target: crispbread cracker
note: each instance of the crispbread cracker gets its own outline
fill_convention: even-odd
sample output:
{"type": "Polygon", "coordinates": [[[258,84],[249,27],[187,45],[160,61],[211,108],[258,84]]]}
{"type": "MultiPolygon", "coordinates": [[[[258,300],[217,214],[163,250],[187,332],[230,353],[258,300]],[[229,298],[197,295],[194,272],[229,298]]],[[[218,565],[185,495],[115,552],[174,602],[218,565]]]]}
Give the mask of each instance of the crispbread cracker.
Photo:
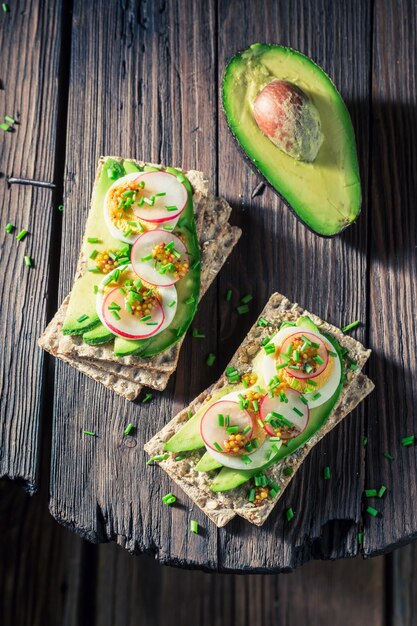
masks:
{"type": "MultiPolygon", "coordinates": [[[[267,470],[273,481],[281,485],[281,491],[273,501],[265,501],[257,508],[248,501],[247,486],[243,485],[229,492],[215,493],[210,490],[211,479],[208,473],[193,470],[205,450],[188,453],[186,459],[176,462],[172,456],[159,463],[170,476],[210,518],[219,527],[224,525],[236,514],[257,525],[263,524],[293,476],[285,476],[283,472],[289,465],[296,471],[316,443],[354,409],[361,400],[373,390],[373,383],[360,372],[370,354],[360,343],[351,337],[345,335],[338,329],[298,306],[279,294],[273,294],[261,314],[261,318],[268,320],[268,327],[259,327],[256,323],[252,328],[232,359],[230,364],[242,373],[249,370],[252,361],[258,352],[263,338],[272,334],[279,326],[282,321],[296,321],[300,315],[307,315],[318,325],[320,332],[329,332],[334,336],[342,347],[348,350],[348,356],[356,362],[357,370],[347,370],[345,382],[339,399],[325,425],[303,446],[281,462],[272,466],[267,470]]],[[[189,410],[194,414],[209,398],[230,383],[223,374],[218,382],[211,386],[175,417],[144,446],[147,453],[153,456],[164,453],[164,445],[184,424],[189,418],[189,410]]]]}

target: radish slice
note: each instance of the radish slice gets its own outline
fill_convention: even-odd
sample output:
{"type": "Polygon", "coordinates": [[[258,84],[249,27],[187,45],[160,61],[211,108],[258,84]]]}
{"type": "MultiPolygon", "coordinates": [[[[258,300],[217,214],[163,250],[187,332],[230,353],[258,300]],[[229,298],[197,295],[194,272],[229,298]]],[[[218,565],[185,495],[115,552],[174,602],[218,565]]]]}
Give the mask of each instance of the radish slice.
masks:
{"type": "Polygon", "coordinates": [[[145,172],[138,175],[137,181],[144,184],[141,197],[154,201],[152,206],[145,202],[140,206],[136,203],[133,208],[135,215],[141,220],[148,222],[152,222],[161,224],[172,220],[178,218],[185,208],[188,198],[187,190],[184,184],[178,181],[177,177],[167,172],[161,171],[155,171],[151,172],[145,172]],[[166,194],[160,196],[156,194],[166,194]]]}
{"type": "Polygon", "coordinates": [[[128,339],[136,340],[150,337],[156,333],[162,325],[164,321],[164,317],[163,308],[157,299],[151,314],[151,319],[143,321],[138,317],[128,312],[125,307],[125,298],[119,288],[115,288],[107,293],[103,301],[102,308],[102,319],[104,323],[110,331],[118,336],[128,339]]]}
{"type": "Polygon", "coordinates": [[[204,414],[201,421],[200,432],[205,444],[214,451],[219,451],[217,445],[223,450],[224,441],[230,436],[226,429],[226,417],[229,416],[229,427],[239,427],[239,433],[249,426],[250,430],[245,436],[250,439],[253,429],[253,424],[251,416],[245,409],[241,409],[238,402],[227,400],[221,400],[211,405],[204,414]],[[219,415],[222,415],[224,419],[224,425],[219,425],[219,415]]]}
{"type": "Polygon", "coordinates": [[[145,233],[138,238],[132,248],[131,255],[131,260],[132,266],[136,274],[143,280],[155,286],[169,286],[174,284],[183,277],[176,276],[170,271],[160,272],[164,265],[159,262],[155,267],[155,260],[152,256],[152,252],[157,245],[163,243],[167,245],[174,243],[174,249],[181,255],[177,260],[183,263],[188,261],[186,248],[181,240],[176,236],[164,230],[157,229],[145,233]]]}
{"type": "Polygon", "coordinates": [[[266,438],[264,443],[254,452],[247,456],[246,461],[242,460],[242,457],[219,452],[207,447],[207,451],[214,460],[226,467],[243,471],[252,470],[264,467],[267,464],[272,464],[276,455],[277,455],[283,442],[279,441],[273,442],[266,438]]]}
{"type": "Polygon", "coordinates": [[[280,397],[276,397],[270,398],[268,394],[265,395],[260,406],[260,415],[262,420],[265,424],[265,429],[269,435],[274,436],[277,432],[269,421],[275,417],[278,422],[281,416],[285,421],[289,422],[294,426],[279,425],[278,427],[281,433],[281,439],[286,440],[296,437],[302,433],[307,426],[309,419],[309,408],[301,399],[301,394],[292,389],[286,389],[285,394],[288,401],[281,400],[280,397]],[[279,416],[278,418],[274,414],[279,416]]]}
{"type": "Polygon", "coordinates": [[[294,369],[291,367],[285,367],[286,371],[293,377],[301,380],[312,379],[320,375],[327,367],[329,357],[327,347],[320,337],[315,334],[301,330],[295,332],[286,338],[281,347],[279,358],[279,363],[284,363],[288,360],[284,356],[286,352],[297,339],[304,343],[303,336],[309,341],[317,346],[317,356],[321,362],[315,364],[315,371],[308,373],[302,369],[294,369]]]}

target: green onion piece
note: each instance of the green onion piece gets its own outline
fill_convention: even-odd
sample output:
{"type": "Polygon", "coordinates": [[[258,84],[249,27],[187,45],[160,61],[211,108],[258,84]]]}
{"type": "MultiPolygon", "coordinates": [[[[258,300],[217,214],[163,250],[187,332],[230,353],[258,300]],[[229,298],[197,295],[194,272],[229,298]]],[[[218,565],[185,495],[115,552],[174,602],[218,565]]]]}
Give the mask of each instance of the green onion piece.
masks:
{"type": "Polygon", "coordinates": [[[153,206],[155,201],[154,198],[155,197],[147,198],[149,197],[144,197],[143,199],[144,203],[145,203],[149,206],[153,206]]]}
{"type": "Polygon", "coordinates": [[[121,318],[117,311],[116,310],[112,310],[111,312],[115,320],[117,320],[117,321],[121,319],[121,318]]]}
{"type": "Polygon", "coordinates": [[[28,268],[31,268],[33,265],[32,260],[30,256],[24,256],[24,260],[25,264],[28,268]]]}
{"type": "Polygon", "coordinates": [[[141,258],[141,260],[142,262],[152,260],[153,258],[152,254],[148,254],[150,255],[146,255],[146,256],[141,258]]]}
{"type": "Polygon", "coordinates": [[[82,314],[77,320],[78,323],[81,323],[87,320],[90,317],[86,314],[82,314]]]}
{"type": "Polygon", "coordinates": [[[193,416],[193,414],[191,410],[189,410],[188,409],[187,414],[188,419],[191,419],[193,416]]]}
{"type": "Polygon", "coordinates": [[[254,411],[258,412],[259,410],[259,404],[257,400],[253,400],[252,403],[254,411]]]}
{"type": "Polygon", "coordinates": [[[244,314],[249,312],[249,306],[246,304],[242,305],[241,305],[237,307],[236,306],[236,311],[237,311],[239,315],[244,314]]]}
{"type": "Polygon", "coordinates": [[[241,459],[245,465],[250,464],[252,463],[252,459],[248,456],[247,455],[243,455],[242,454],[241,459]]]}
{"type": "Polygon", "coordinates": [[[249,502],[254,502],[255,498],[255,490],[253,487],[249,492],[248,498],[249,502]]]}
{"type": "Polygon", "coordinates": [[[171,300],[168,304],[168,307],[173,307],[176,303],[176,301],[175,300],[171,300]]]}
{"type": "Polygon", "coordinates": [[[275,489],[271,489],[270,488],[269,493],[270,498],[274,499],[278,494],[278,490],[277,492],[275,489]]]}
{"type": "Polygon", "coordinates": [[[295,515],[293,510],[290,506],[286,511],[286,518],[289,523],[292,519],[293,519],[295,515]]]}
{"type": "Polygon", "coordinates": [[[315,387],[319,384],[318,383],[312,380],[308,379],[306,380],[307,384],[315,387]]]}
{"type": "Polygon", "coordinates": [[[16,239],[19,241],[23,241],[26,236],[28,233],[28,231],[24,229],[23,229],[16,235],[16,239]]]}
{"type": "Polygon", "coordinates": [[[218,443],[219,442],[214,442],[213,445],[216,450],[220,452],[222,452],[222,448],[221,447],[218,443]]]}
{"type": "Polygon", "coordinates": [[[225,298],[225,300],[229,302],[230,301],[231,301],[233,293],[231,289],[227,291],[225,298]]]}
{"type": "Polygon", "coordinates": [[[364,532],[360,531],[357,536],[358,540],[358,544],[361,545],[363,544],[363,533],[364,532]]]}
{"type": "Polygon", "coordinates": [[[145,182],[144,181],[140,181],[138,185],[140,187],[138,188],[144,189],[145,185],[145,182]]]}
{"type": "Polygon", "coordinates": [[[230,416],[228,415],[226,416],[225,417],[225,426],[228,427],[229,427],[230,423],[230,416]]]}
{"type": "Polygon", "coordinates": [[[235,434],[239,432],[239,426],[230,426],[226,428],[226,432],[229,434],[235,434]]]}
{"type": "Polygon", "coordinates": [[[272,436],[268,439],[273,442],[277,442],[281,440],[281,438],[277,436],[272,436]]]}
{"type": "Polygon", "coordinates": [[[162,502],[167,505],[171,505],[175,503],[177,499],[172,493],[169,493],[162,497],[162,502]]]}
{"type": "Polygon", "coordinates": [[[5,228],[5,230],[9,235],[15,228],[14,224],[8,223],[5,228]]]}
{"type": "Polygon", "coordinates": [[[140,317],[140,322],[145,322],[153,318],[152,317],[151,315],[147,315],[145,316],[141,318],[140,317]]]}
{"type": "Polygon", "coordinates": [[[206,360],[206,364],[211,367],[214,363],[216,359],[216,355],[212,353],[209,353],[206,360]]]}
{"type": "Polygon", "coordinates": [[[317,355],[313,357],[313,360],[319,364],[320,364],[320,365],[324,363],[324,360],[318,355],[317,355]]]}
{"type": "Polygon", "coordinates": [[[364,436],[362,442],[363,446],[366,447],[368,443],[368,437],[366,436],[364,436]]]}
{"type": "Polygon", "coordinates": [[[95,259],[98,254],[98,250],[93,250],[89,257],[91,259],[95,259]]]}
{"type": "Polygon", "coordinates": [[[254,297],[250,294],[248,294],[241,298],[241,303],[246,304],[250,302],[253,298],[254,297]]]}
{"type": "Polygon", "coordinates": [[[147,393],[144,398],[143,397],[142,403],[146,403],[150,401],[153,397],[153,394],[151,393],[147,393]]]}
{"type": "Polygon", "coordinates": [[[91,436],[94,437],[96,436],[96,433],[91,431],[84,430],[83,433],[85,435],[91,436]]]}
{"type": "Polygon", "coordinates": [[[297,407],[293,407],[293,411],[301,417],[302,415],[303,417],[303,412],[298,409],[297,407]]]}
{"type": "Polygon", "coordinates": [[[249,425],[245,427],[242,432],[243,435],[247,435],[251,430],[251,426],[249,425]]]}
{"type": "Polygon", "coordinates": [[[366,510],[371,516],[376,517],[379,515],[379,511],[378,511],[374,508],[370,506],[368,506],[366,510]]]}
{"type": "Polygon", "coordinates": [[[2,11],[6,13],[7,12],[9,12],[9,7],[7,3],[2,3],[2,11]]]}
{"type": "Polygon", "coordinates": [[[358,320],[355,321],[349,324],[342,328],[342,332],[346,333],[351,330],[356,328],[360,325],[360,321],[358,320]]]}
{"type": "Polygon", "coordinates": [[[165,460],[170,456],[168,455],[170,454],[166,453],[165,454],[153,456],[147,461],[146,465],[149,465],[155,462],[159,462],[165,460]]]}
{"type": "Polygon", "coordinates": [[[4,131],[5,132],[6,132],[10,131],[10,127],[11,128],[7,123],[0,123],[0,129],[4,131]]]}
{"type": "Polygon", "coordinates": [[[91,267],[93,268],[88,268],[88,271],[92,273],[100,273],[100,269],[96,267],[91,267]]]}
{"type": "Polygon", "coordinates": [[[132,422],[131,424],[130,422],[125,429],[124,431],[124,435],[127,436],[132,432],[133,428],[132,422]]]}
{"type": "Polygon", "coordinates": [[[329,480],[331,477],[331,471],[329,466],[325,466],[323,472],[323,476],[324,480],[329,480]]]}
{"type": "Polygon", "coordinates": [[[299,399],[303,402],[303,404],[307,405],[308,404],[308,400],[302,395],[301,394],[299,399]]]}
{"type": "Polygon", "coordinates": [[[168,224],[164,225],[163,224],[163,229],[168,230],[166,231],[171,231],[173,230],[173,226],[168,224]]]}
{"type": "Polygon", "coordinates": [[[121,309],[120,304],[119,306],[116,302],[112,302],[108,307],[109,310],[113,310],[120,311],[121,309]]]}
{"type": "Polygon", "coordinates": [[[382,498],[385,493],[387,489],[388,488],[384,485],[382,485],[378,491],[378,498],[382,498]]]}
{"type": "Polygon", "coordinates": [[[168,212],[170,212],[178,210],[177,207],[178,206],[170,205],[165,207],[168,212]]]}
{"type": "Polygon", "coordinates": [[[330,351],[328,351],[328,355],[332,357],[336,357],[338,356],[336,352],[330,351]]]}
{"type": "Polygon", "coordinates": [[[245,448],[248,452],[252,452],[253,449],[252,444],[253,443],[249,442],[245,444],[245,448]]]}
{"type": "Polygon", "coordinates": [[[190,522],[190,530],[195,534],[199,534],[199,526],[197,522],[198,521],[192,520],[190,522]]]}
{"type": "Polygon", "coordinates": [[[395,459],[394,458],[388,451],[386,452],[384,452],[384,457],[391,461],[395,459]]]}
{"type": "Polygon", "coordinates": [[[264,328],[264,327],[268,326],[268,321],[264,318],[260,317],[257,322],[257,326],[264,328]]]}
{"type": "Polygon", "coordinates": [[[180,454],[176,456],[174,460],[176,461],[180,461],[186,458],[188,456],[185,454],[180,454]]]}
{"type": "Polygon", "coordinates": [[[224,415],[222,414],[218,414],[218,425],[221,427],[225,426],[224,425],[224,415]]]}
{"type": "Polygon", "coordinates": [[[264,346],[264,350],[266,354],[273,354],[275,351],[275,345],[272,343],[268,343],[264,346]]]}
{"type": "Polygon", "coordinates": [[[312,400],[316,400],[320,398],[321,396],[321,394],[322,393],[318,392],[316,393],[312,396],[312,400]]]}
{"type": "Polygon", "coordinates": [[[128,228],[125,232],[124,230],[124,233],[123,233],[125,237],[126,237],[130,236],[132,232],[132,228],[128,228]]]}
{"type": "Polygon", "coordinates": [[[376,497],[378,493],[376,489],[365,489],[365,497],[369,498],[372,497],[376,497]]]}
{"type": "Polygon", "coordinates": [[[409,446],[414,445],[415,441],[415,436],[413,435],[409,435],[411,436],[404,437],[401,441],[402,446],[406,447],[409,446]]]}
{"type": "Polygon", "coordinates": [[[160,193],[156,193],[155,196],[156,197],[161,197],[166,196],[166,192],[158,192],[160,193]]]}
{"type": "Polygon", "coordinates": [[[87,242],[90,243],[102,243],[102,242],[99,238],[93,237],[91,237],[87,239],[87,242]]]}
{"type": "Polygon", "coordinates": [[[97,294],[99,289],[98,285],[94,285],[93,288],[93,293],[96,294],[97,294]]]}

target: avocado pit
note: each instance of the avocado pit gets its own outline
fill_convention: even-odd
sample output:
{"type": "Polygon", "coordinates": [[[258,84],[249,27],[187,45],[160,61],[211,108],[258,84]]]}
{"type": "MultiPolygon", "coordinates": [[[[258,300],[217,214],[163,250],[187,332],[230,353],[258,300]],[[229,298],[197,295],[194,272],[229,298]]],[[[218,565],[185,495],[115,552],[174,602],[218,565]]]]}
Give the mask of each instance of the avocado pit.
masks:
{"type": "Polygon", "coordinates": [[[253,105],[253,112],[256,123],[265,136],[281,150],[296,160],[310,162],[315,161],[323,140],[319,112],[307,94],[296,85],[290,82],[276,79],[267,84],[258,94],[253,105]]]}

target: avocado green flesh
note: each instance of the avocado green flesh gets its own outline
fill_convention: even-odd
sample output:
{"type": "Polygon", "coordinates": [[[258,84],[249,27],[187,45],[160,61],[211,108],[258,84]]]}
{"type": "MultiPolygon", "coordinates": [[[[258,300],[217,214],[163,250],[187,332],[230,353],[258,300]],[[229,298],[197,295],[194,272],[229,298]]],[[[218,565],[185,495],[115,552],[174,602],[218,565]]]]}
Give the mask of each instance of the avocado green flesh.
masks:
{"type": "MultiPolygon", "coordinates": [[[[87,272],[74,284],[62,330],[65,335],[82,335],[85,342],[91,345],[96,345],[114,340],[114,355],[121,357],[133,354],[145,357],[150,357],[164,351],[177,342],[189,327],[196,312],[200,289],[200,251],[195,227],[192,189],[187,179],[183,176],[188,195],[188,202],[174,230],[184,241],[190,256],[190,269],[186,276],[176,284],[178,303],[175,318],[167,329],[151,338],[140,340],[128,340],[115,336],[101,323],[96,311],[96,297],[93,289],[103,280],[103,273],[87,272]],[[192,303],[184,302],[192,296],[192,303]],[[86,314],[88,319],[82,319],[86,314]]],[[[106,193],[117,178],[109,178],[107,171],[111,167],[117,177],[142,170],[134,161],[127,160],[119,161],[109,159],[104,165],[96,185],[91,208],[87,221],[85,236],[82,247],[85,256],[88,260],[93,250],[119,249],[127,245],[112,237],[107,228],[103,216],[103,206],[106,193]],[[97,238],[101,243],[88,243],[87,238],[97,238]]],[[[165,169],[173,175],[182,176],[181,172],[172,168],[165,169]]],[[[143,171],[153,171],[160,169],[151,166],[144,166],[143,171]]],[[[94,261],[88,261],[89,267],[95,267],[94,261]]]]}
{"type": "Polygon", "coordinates": [[[223,105],[229,125],[240,146],[267,181],[306,225],[320,235],[329,236],[337,234],[356,219],[360,211],[361,199],[361,189],[354,132],[349,114],[343,100],[330,79],[312,60],[298,52],[282,46],[255,44],[243,52],[233,57],[226,68],[223,83],[223,105]],[[274,145],[259,128],[253,115],[252,108],[256,97],[263,87],[274,79],[284,80],[295,84],[307,94],[319,112],[323,137],[323,143],[314,162],[308,163],[294,159],[274,145]]]}

